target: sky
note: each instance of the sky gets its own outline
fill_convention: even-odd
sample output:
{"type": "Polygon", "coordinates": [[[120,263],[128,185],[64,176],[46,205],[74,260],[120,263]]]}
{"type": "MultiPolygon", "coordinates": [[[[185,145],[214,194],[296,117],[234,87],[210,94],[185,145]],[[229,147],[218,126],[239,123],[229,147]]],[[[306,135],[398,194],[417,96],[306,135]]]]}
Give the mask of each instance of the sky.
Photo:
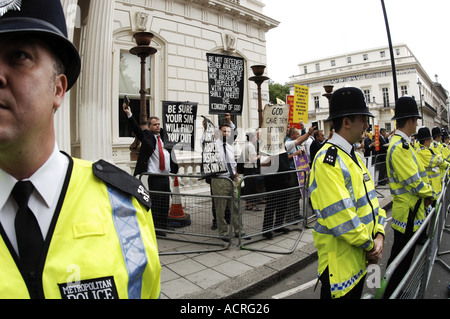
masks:
{"type": "MultiPolygon", "coordinates": [[[[267,76],[277,83],[283,84],[288,81],[290,76],[300,74],[298,64],[314,60],[357,51],[361,51],[389,45],[381,0],[262,0],[265,5],[263,9],[263,14],[280,22],[279,26],[271,30],[266,34],[267,46],[267,76]]],[[[438,80],[446,90],[450,92],[450,0],[384,0],[393,44],[406,44],[419,61],[431,80],[435,82],[435,74],[439,75],[438,80]]]]}

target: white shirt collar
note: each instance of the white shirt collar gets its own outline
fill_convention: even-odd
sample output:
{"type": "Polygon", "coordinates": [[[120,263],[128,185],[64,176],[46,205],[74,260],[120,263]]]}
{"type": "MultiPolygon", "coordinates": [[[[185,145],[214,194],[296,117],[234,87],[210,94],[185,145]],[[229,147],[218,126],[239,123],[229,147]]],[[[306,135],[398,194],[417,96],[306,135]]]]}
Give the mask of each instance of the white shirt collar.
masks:
{"type": "Polygon", "coordinates": [[[396,134],[397,135],[398,135],[402,137],[409,143],[411,142],[411,140],[409,136],[408,136],[403,132],[401,130],[397,129],[396,134]]]}
{"type": "MultiPolygon", "coordinates": [[[[60,153],[56,142],[54,149],[48,160],[28,179],[25,179],[32,182],[36,190],[48,207],[50,207],[54,201],[56,196],[59,196],[59,191],[60,185],[54,182],[64,180],[68,165],[68,159],[64,154],[60,153]]],[[[8,199],[11,192],[18,180],[0,169],[0,188],[3,192],[0,192],[0,209],[3,207],[8,199]]]]}
{"type": "Polygon", "coordinates": [[[351,154],[351,151],[353,147],[350,143],[337,133],[333,133],[333,135],[332,137],[328,142],[335,145],[339,147],[349,154],[351,154]]]}

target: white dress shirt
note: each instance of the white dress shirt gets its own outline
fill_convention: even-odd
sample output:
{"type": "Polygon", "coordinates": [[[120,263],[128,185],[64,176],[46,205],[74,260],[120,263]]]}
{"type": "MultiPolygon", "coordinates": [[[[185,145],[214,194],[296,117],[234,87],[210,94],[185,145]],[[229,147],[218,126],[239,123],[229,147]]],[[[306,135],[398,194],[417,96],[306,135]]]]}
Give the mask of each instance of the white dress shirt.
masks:
{"type": "Polygon", "coordinates": [[[170,170],[170,154],[164,147],[164,143],[161,137],[161,144],[163,149],[165,166],[165,170],[161,171],[159,168],[159,152],[158,135],[153,134],[156,140],[156,146],[154,151],[148,161],[148,166],[147,170],[149,173],[156,174],[161,174],[168,175],[170,170]]]}
{"type": "MultiPolygon", "coordinates": [[[[216,139],[216,143],[221,157],[227,166],[227,162],[231,164],[231,168],[233,169],[234,173],[235,175],[236,173],[235,167],[237,166],[237,164],[235,158],[234,149],[231,145],[225,142],[225,143],[220,139],[216,139]],[[227,161],[225,160],[224,143],[225,145],[226,153],[226,157],[227,161]]],[[[227,172],[225,173],[219,174],[218,176],[228,177],[231,175],[227,172]]]]}
{"type": "MultiPolygon", "coordinates": [[[[35,215],[41,229],[42,234],[45,239],[53,217],[61,192],[66,176],[69,163],[69,158],[65,155],[59,152],[58,146],[55,144],[54,151],[44,165],[29,178],[23,181],[31,181],[35,188],[30,198],[28,205],[30,209],[35,215]]],[[[14,225],[15,217],[18,207],[11,193],[18,180],[0,169],[0,222],[16,252],[18,252],[16,236],[14,225]]]]}

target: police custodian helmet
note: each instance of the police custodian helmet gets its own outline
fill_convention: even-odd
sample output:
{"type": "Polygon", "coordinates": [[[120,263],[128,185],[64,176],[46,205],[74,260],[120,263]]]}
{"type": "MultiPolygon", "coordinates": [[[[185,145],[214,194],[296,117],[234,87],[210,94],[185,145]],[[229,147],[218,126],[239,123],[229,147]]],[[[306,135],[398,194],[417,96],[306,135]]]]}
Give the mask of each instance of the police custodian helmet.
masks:
{"type": "Polygon", "coordinates": [[[419,128],[416,139],[421,142],[430,139],[432,139],[431,133],[429,128],[427,127],[422,127],[420,128],[419,128]]]}
{"type": "Polygon", "coordinates": [[[438,137],[443,135],[442,132],[442,130],[437,126],[435,126],[434,128],[433,126],[432,133],[433,138],[438,137]]]}
{"type": "Polygon", "coordinates": [[[73,85],[79,76],[81,65],[80,57],[78,52],[74,45],[68,40],[67,33],[67,29],[65,17],[60,0],[5,0],[0,2],[0,35],[25,35],[38,38],[42,40],[51,48],[55,55],[59,57],[63,64],[65,69],[64,73],[68,80],[68,91],[73,85]]]}
{"type": "Polygon", "coordinates": [[[330,102],[329,113],[329,117],[325,120],[328,121],[346,116],[359,115],[364,115],[374,117],[368,108],[366,104],[365,99],[363,92],[359,89],[354,87],[346,87],[338,89],[334,92],[331,98],[330,102]]]}
{"type": "Polygon", "coordinates": [[[422,118],[420,114],[419,113],[417,104],[415,100],[411,97],[407,96],[403,96],[396,101],[395,106],[395,114],[392,120],[396,120],[401,119],[413,117],[413,118],[417,118],[421,119],[422,118]]]}

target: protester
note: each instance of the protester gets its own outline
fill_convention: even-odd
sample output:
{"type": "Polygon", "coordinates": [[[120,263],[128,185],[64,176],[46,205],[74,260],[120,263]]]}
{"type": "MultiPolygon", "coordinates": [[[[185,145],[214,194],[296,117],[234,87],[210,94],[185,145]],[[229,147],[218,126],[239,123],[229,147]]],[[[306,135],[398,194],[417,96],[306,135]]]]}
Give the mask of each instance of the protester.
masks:
{"type": "MultiPolygon", "coordinates": [[[[212,178],[211,181],[211,188],[214,196],[225,196],[238,198],[237,187],[239,184],[239,178],[237,172],[237,164],[235,158],[234,148],[227,142],[232,136],[231,126],[225,122],[218,126],[222,133],[222,137],[216,140],[217,147],[222,158],[227,167],[227,171],[212,178]],[[231,184],[227,179],[232,180],[231,184]]],[[[238,201],[219,197],[215,197],[214,202],[218,231],[223,241],[229,241],[229,231],[227,223],[225,219],[225,212],[227,204],[231,211],[232,208],[231,219],[231,225],[234,231],[235,237],[239,237],[239,228],[240,230],[238,215],[238,201]]],[[[250,237],[245,237],[245,234],[240,234],[246,239],[250,239],[250,237]]]]}
{"type": "Polygon", "coordinates": [[[325,136],[323,130],[315,130],[314,133],[314,140],[311,145],[310,148],[311,164],[312,164],[317,153],[323,145],[326,140],[325,141],[325,136]]]}
{"type": "Polygon", "coordinates": [[[160,294],[160,263],[152,218],[149,212],[150,203],[148,193],[138,180],[105,161],[100,161],[95,164],[77,159],[59,151],[55,137],[54,114],[61,107],[65,94],[75,83],[79,75],[81,62],[78,52],[68,39],[64,13],[59,0],[24,0],[16,2],[17,10],[1,8],[0,13],[0,206],[1,237],[0,241],[1,259],[0,299],[22,299],[129,298],[158,298],[160,294]],[[133,238],[133,254],[124,254],[131,249],[129,238],[133,238]]]}
{"type": "Polygon", "coordinates": [[[388,136],[387,132],[385,128],[381,128],[380,130],[379,143],[379,151],[377,151],[377,155],[376,159],[377,165],[376,165],[378,172],[378,185],[386,185],[387,181],[386,174],[386,155],[389,143],[388,136]]]}
{"type": "MultiPolygon", "coordinates": [[[[387,173],[393,201],[392,214],[392,227],[394,230],[394,240],[391,254],[388,261],[388,265],[392,262],[401,250],[425,220],[425,210],[431,203],[437,199],[436,194],[431,186],[422,162],[417,160],[417,155],[414,149],[410,144],[410,136],[415,133],[417,126],[417,122],[421,117],[419,114],[416,102],[413,98],[406,96],[397,99],[395,107],[395,115],[391,120],[396,120],[397,130],[390,143],[387,154],[387,173]]],[[[384,295],[387,299],[398,285],[408,269],[414,254],[414,246],[396,270],[390,280],[384,295]]]]}
{"type": "Polygon", "coordinates": [[[168,224],[168,217],[170,206],[170,182],[169,173],[178,173],[178,165],[174,159],[175,154],[164,147],[164,133],[159,118],[153,116],[148,119],[148,129],[142,129],[139,124],[133,116],[129,105],[123,102],[123,109],[127,116],[130,127],[141,143],[141,147],[135,169],[134,176],[144,173],[151,173],[148,177],[148,186],[152,203],[152,214],[156,229],[156,234],[160,236],[166,236],[165,230],[169,229],[168,224]]]}
{"type": "MultiPolygon", "coordinates": [[[[247,139],[242,150],[244,163],[243,169],[244,178],[252,175],[258,174],[257,163],[260,157],[256,152],[255,146],[256,140],[256,134],[250,132],[245,135],[247,139]]],[[[255,178],[245,178],[244,183],[246,183],[242,189],[242,195],[252,195],[257,193],[257,182],[255,178]]],[[[256,198],[249,198],[246,202],[246,210],[257,211],[261,211],[261,209],[257,207],[257,202],[256,198]]]]}
{"type": "Polygon", "coordinates": [[[274,174],[277,173],[290,171],[289,159],[287,154],[294,151],[296,147],[302,143],[311,135],[315,128],[311,126],[306,134],[298,137],[293,141],[289,141],[285,143],[285,147],[286,151],[276,156],[261,156],[261,174],[265,174],[264,179],[265,190],[268,194],[266,200],[266,207],[264,211],[263,227],[262,231],[265,238],[270,239],[273,237],[272,229],[276,232],[288,232],[288,229],[282,226],[285,220],[286,213],[291,209],[289,206],[289,193],[283,190],[290,188],[290,182],[296,177],[297,173],[293,172],[292,174],[274,174]],[[292,177],[288,175],[295,175],[292,177]]]}
{"type": "Polygon", "coordinates": [[[356,155],[352,145],[360,140],[368,126],[368,116],[373,117],[366,105],[363,92],[356,88],[347,87],[336,90],[332,95],[330,103],[330,115],[327,121],[332,121],[335,131],[332,138],[324,144],[317,154],[310,175],[310,191],[313,209],[317,217],[317,221],[313,231],[313,235],[318,254],[318,267],[319,279],[322,283],[321,299],[331,299],[340,298],[357,299],[361,297],[367,270],[367,264],[375,264],[381,259],[384,245],[384,223],[386,216],[385,211],[379,205],[372,178],[361,157],[356,155]]]}

